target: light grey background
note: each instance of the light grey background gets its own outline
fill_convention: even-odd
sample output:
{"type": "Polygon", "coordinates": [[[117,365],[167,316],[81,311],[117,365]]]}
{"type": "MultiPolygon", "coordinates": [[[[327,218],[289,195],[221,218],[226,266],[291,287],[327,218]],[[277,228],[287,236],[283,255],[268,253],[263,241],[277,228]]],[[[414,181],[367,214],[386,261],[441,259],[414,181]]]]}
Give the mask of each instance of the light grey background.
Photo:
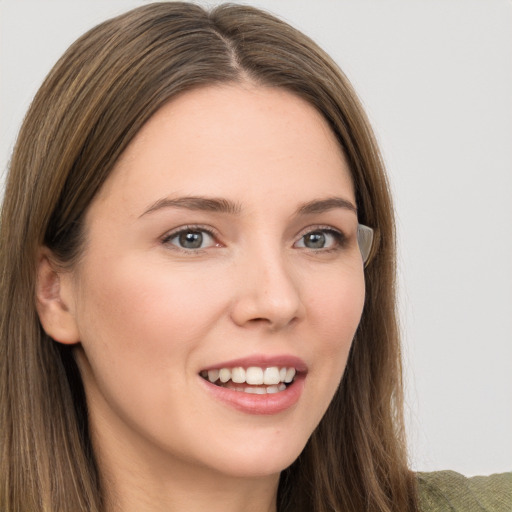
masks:
{"type": "MultiPolygon", "coordinates": [[[[506,0],[257,0],[251,3],[272,10],[311,36],[335,58],[357,88],[375,128],[388,167],[396,202],[400,258],[400,311],[404,343],[411,463],[414,469],[428,470],[450,468],[470,475],[512,470],[512,133],[512,3],[506,0]]],[[[132,0],[0,0],[0,167],[4,174],[18,127],[32,97],[50,67],[74,39],[97,22],[147,2],[132,0]]]]}

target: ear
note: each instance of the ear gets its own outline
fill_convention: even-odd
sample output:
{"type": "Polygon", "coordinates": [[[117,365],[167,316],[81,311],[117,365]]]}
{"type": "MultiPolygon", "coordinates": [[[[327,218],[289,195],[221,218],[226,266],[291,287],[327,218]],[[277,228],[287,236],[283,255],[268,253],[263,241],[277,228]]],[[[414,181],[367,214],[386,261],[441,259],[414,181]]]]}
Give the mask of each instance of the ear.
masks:
{"type": "Polygon", "coordinates": [[[38,254],[36,277],[36,308],[44,331],[55,341],[65,344],[73,344],[80,341],[78,328],[74,314],[72,279],[71,273],[59,270],[51,253],[47,248],[42,248],[38,254]]]}

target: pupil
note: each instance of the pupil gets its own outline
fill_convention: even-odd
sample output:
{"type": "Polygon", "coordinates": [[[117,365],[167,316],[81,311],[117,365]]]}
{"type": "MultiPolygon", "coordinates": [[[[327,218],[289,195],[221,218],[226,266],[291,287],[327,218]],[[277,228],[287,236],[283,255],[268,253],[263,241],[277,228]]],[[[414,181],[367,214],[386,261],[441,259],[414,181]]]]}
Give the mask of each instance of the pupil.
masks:
{"type": "Polygon", "coordinates": [[[196,249],[201,247],[203,241],[203,237],[202,233],[198,232],[186,232],[179,235],[179,241],[181,246],[188,249],[196,249]]]}
{"type": "Polygon", "coordinates": [[[305,240],[304,242],[306,247],[311,248],[322,248],[324,247],[326,242],[325,238],[325,234],[321,232],[314,232],[307,235],[306,234],[305,240]]]}

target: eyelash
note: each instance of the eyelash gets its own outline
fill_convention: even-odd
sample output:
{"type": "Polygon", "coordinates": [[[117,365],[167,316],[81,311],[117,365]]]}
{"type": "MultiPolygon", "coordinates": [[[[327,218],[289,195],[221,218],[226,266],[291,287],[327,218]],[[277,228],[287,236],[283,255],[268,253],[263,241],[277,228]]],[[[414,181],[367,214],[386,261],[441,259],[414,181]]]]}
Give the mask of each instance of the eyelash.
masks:
{"type": "MultiPolygon", "coordinates": [[[[188,225],[179,228],[165,235],[162,239],[162,244],[171,246],[172,249],[187,255],[201,254],[210,247],[202,248],[191,248],[187,249],[171,243],[172,240],[183,234],[192,232],[197,233],[205,233],[215,241],[218,237],[215,231],[207,227],[199,225],[188,225]]],[[[333,237],[335,242],[333,247],[327,248],[323,248],[313,249],[315,248],[301,247],[309,252],[316,253],[331,253],[340,250],[346,245],[347,239],[343,232],[328,226],[311,226],[302,231],[294,245],[294,247],[308,235],[315,233],[322,233],[333,237]]],[[[211,246],[221,246],[218,241],[211,246]]]]}
{"type": "Polygon", "coordinates": [[[334,238],[334,243],[333,247],[329,248],[322,248],[316,249],[303,247],[310,252],[317,253],[330,253],[335,252],[345,247],[347,242],[347,238],[343,232],[334,228],[330,226],[312,226],[314,227],[309,227],[302,231],[297,241],[294,245],[303,240],[305,236],[310,235],[314,233],[321,233],[329,235],[334,238]]]}
{"type": "MultiPolygon", "coordinates": [[[[203,253],[207,248],[187,249],[171,243],[172,240],[182,234],[191,232],[198,233],[205,233],[215,241],[218,237],[217,233],[211,229],[204,226],[198,225],[188,225],[179,228],[165,235],[162,239],[162,244],[171,246],[172,249],[180,252],[187,255],[191,255],[203,253]]],[[[218,246],[220,245],[217,241],[213,246],[218,246]]]]}

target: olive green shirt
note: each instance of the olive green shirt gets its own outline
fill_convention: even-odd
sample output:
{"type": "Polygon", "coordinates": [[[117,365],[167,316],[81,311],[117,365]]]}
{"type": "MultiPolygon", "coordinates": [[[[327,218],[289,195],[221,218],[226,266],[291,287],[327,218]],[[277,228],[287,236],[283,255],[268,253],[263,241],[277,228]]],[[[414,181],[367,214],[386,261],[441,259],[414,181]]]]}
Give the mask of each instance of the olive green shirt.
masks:
{"type": "Polygon", "coordinates": [[[468,478],[453,471],[440,471],[429,473],[417,473],[421,512],[512,512],[512,473],[495,474],[490,476],[479,476],[468,478]]]}

